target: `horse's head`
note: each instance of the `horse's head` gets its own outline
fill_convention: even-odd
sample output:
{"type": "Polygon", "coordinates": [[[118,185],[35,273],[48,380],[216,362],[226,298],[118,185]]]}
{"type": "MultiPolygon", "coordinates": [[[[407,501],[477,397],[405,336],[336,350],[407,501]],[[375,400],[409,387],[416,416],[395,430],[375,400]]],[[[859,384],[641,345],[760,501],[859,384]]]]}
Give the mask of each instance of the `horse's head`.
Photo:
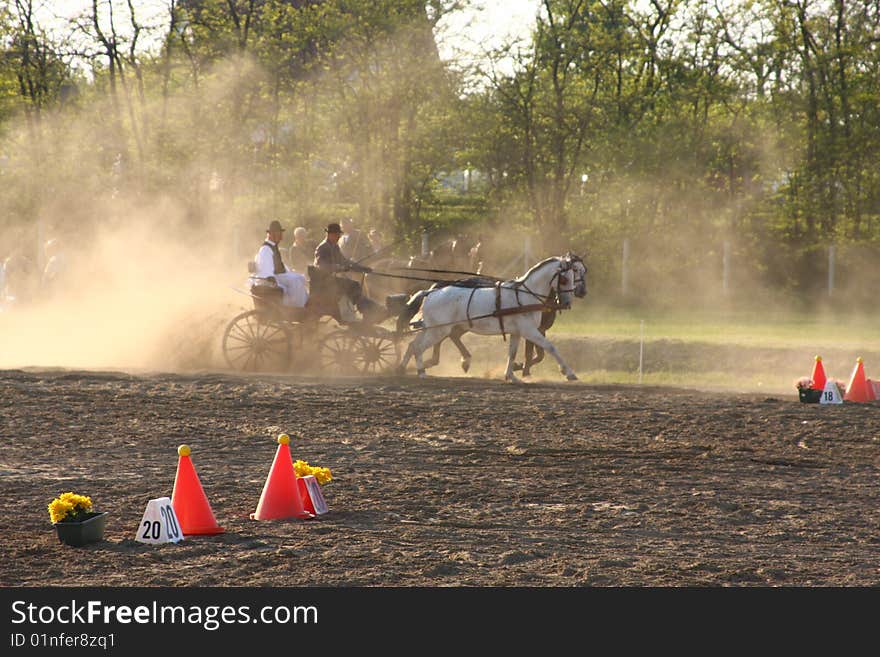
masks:
{"type": "Polygon", "coordinates": [[[559,258],[559,266],[558,279],[556,288],[559,299],[559,303],[564,306],[570,306],[572,292],[578,298],[582,298],[586,296],[587,291],[586,282],[586,275],[587,269],[585,264],[581,258],[570,253],[565,256],[559,258]]]}
{"type": "Polygon", "coordinates": [[[576,297],[581,298],[585,297],[587,293],[587,286],[586,282],[587,272],[587,266],[580,257],[570,254],[571,267],[571,271],[573,279],[574,293],[576,297]]]}

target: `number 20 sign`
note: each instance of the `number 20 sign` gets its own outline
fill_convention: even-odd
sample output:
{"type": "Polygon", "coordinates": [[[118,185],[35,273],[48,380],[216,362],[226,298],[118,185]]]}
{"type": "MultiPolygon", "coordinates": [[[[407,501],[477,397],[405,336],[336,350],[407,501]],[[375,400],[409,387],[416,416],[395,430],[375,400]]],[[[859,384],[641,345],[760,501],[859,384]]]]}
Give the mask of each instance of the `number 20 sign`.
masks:
{"type": "Polygon", "coordinates": [[[138,527],[135,540],[142,543],[154,544],[171,542],[176,543],[183,540],[184,536],[171,501],[170,497],[162,497],[149,501],[142,519],[138,527]]]}

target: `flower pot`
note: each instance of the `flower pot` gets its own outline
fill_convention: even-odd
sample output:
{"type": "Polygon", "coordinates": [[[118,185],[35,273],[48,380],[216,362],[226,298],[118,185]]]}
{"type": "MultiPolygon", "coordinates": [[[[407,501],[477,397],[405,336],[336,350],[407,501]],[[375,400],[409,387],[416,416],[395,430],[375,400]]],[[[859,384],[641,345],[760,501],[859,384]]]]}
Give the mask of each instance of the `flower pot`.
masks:
{"type": "Polygon", "coordinates": [[[799,388],[799,398],[802,403],[819,403],[823,391],[810,388],[799,388]]]}
{"type": "Polygon", "coordinates": [[[65,521],[54,523],[60,542],[71,546],[78,547],[103,540],[108,512],[91,513],[89,518],[82,521],[69,522],[65,521]]]}

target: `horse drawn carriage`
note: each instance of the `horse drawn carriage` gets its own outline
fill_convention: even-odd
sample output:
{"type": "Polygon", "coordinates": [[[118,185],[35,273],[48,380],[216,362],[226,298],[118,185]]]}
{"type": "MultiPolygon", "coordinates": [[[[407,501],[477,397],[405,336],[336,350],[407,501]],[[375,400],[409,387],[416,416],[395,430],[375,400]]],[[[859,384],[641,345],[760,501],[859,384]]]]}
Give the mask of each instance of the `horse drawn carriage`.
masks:
{"type": "Polygon", "coordinates": [[[404,334],[400,327],[388,328],[381,324],[402,312],[408,295],[391,295],[386,298],[386,305],[376,313],[362,319],[347,315],[340,304],[340,291],[333,275],[310,266],[308,272],[310,294],[304,307],[282,305],[283,290],[272,279],[254,279],[249,293],[254,307],[238,314],[226,326],[222,340],[222,349],[227,365],[237,371],[266,372],[314,371],[326,374],[371,375],[387,373],[395,369],[400,361],[399,343],[404,334]]]}
{"type": "MultiPolygon", "coordinates": [[[[385,305],[362,319],[346,317],[339,300],[344,296],[335,276],[314,267],[308,267],[310,293],[304,308],[281,305],[283,290],[271,279],[256,279],[249,293],[254,307],[235,316],[225,328],[222,347],[227,364],[234,370],[258,372],[316,371],[322,374],[373,375],[403,371],[413,357],[420,376],[424,376],[427,365],[421,356],[426,349],[434,348],[434,362],[439,358],[439,344],[448,337],[453,340],[461,353],[465,372],[471,356],[459,341],[463,333],[510,336],[505,380],[518,381],[513,371],[520,368],[514,361],[520,337],[552,355],[569,381],[577,378],[545,335],[547,314],[571,307],[572,298],[586,296],[586,267],[580,257],[569,254],[545,259],[518,278],[505,281],[482,276],[453,281],[420,280],[435,283],[413,295],[395,294],[385,296],[385,305]],[[411,335],[416,335],[401,357],[400,342],[411,335]],[[416,312],[422,312],[422,319],[412,322],[416,312]],[[394,327],[382,326],[393,319],[394,327]]],[[[535,361],[526,360],[525,372],[535,361]]]]}

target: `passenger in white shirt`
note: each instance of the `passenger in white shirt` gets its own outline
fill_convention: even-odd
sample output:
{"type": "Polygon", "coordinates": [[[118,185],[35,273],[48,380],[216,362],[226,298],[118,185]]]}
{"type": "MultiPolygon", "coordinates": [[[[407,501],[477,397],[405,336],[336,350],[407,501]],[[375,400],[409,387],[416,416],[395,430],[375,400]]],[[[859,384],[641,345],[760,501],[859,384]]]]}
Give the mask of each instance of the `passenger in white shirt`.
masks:
{"type": "Polygon", "coordinates": [[[279,245],[283,238],[284,229],[277,220],[273,220],[267,229],[267,238],[254,258],[255,266],[254,277],[269,279],[274,279],[284,292],[282,300],[283,305],[303,307],[308,299],[308,294],[305,275],[292,271],[283,261],[279,245]]]}

